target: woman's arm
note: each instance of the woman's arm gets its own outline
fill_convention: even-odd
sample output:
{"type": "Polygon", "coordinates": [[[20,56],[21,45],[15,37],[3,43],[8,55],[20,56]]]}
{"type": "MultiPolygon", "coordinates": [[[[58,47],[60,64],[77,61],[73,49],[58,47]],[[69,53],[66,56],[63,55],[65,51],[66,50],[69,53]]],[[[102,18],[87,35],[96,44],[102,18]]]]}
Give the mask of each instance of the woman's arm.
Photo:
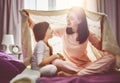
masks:
{"type": "Polygon", "coordinates": [[[56,36],[61,37],[65,31],[67,29],[64,27],[62,28],[52,28],[53,32],[53,35],[56,36]]]}
{"type": "Polygon", "coordinates": [[[98,49],[99,50],[101,50],[102,49],[101,38],[97,37],[97,35],[91,32],[90,33],[89,38],[88,38],[92,45],[98,49]]]}

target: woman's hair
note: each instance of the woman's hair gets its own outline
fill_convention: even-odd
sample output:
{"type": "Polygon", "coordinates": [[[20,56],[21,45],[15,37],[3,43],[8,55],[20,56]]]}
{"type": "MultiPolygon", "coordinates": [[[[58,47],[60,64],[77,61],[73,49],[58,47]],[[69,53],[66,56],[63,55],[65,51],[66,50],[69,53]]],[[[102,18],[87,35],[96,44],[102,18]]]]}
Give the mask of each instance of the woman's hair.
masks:
{"type": "Polygon", "coordinates": [[[69,34],[73,34],[74,33],[71,27],[67,27],[66,29],[66,33],[69,34]]]}
{"type": "Polygon", "coordinates": [[[86,15],[83,8],[78,7],[74,7],[73,9],[72,7],[70,11],[77,13],[78,19],[79,21],[80,19],[80,24],[78,24],[78,29],[77,30],[78,36],[76,40],[79,41],[80,44],[85,42],[87,39],[89,35],[89,32],[87,22],[86,15]]]}
{"type": "Polygon", "coordinates": [[[43,40],[47,31],[47,30],[49,27],[49,23],[47,22],[41,22],[36,24],[35,24],[33,28],[33,31],[35,39],[38,43],[39,40],[43,40]]]}

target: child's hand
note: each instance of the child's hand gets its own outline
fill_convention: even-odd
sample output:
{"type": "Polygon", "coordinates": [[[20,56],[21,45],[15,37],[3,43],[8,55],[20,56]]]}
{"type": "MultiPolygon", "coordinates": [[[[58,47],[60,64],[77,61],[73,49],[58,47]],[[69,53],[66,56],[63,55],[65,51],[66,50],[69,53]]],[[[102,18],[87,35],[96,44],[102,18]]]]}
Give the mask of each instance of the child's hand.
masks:
{"type": "Polygon", "coordinates": [[[57,53],[58,58],[64,60],[65,60],[63,56],[64,55],[62,55],[59,53],[57,53]]]}

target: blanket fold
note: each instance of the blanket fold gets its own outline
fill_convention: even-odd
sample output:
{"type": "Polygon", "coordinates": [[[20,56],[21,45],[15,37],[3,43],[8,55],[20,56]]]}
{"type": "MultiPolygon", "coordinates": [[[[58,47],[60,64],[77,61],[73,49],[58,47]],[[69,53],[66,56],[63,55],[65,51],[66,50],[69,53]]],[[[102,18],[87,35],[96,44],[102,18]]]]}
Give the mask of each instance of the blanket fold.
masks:
{"type": "Polygon", "coordinates": [[[10,83],[36,83],[36,81],[39,77],[40,79],[40,72],[26,68],[21,74],[19,74],[10,81],[10,83]]]}

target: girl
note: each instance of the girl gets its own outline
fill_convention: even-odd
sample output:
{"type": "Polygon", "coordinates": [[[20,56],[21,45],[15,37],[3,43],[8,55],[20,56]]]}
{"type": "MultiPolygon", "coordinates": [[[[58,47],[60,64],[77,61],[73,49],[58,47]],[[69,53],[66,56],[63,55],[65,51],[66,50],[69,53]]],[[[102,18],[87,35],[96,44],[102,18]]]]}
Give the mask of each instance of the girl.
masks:
{"type": "Polygon", "coordinates": [[[60,58],[60,56],[58,55],[51,55],[50,57],[50,49],[48,43],[48,38],[49,40],[52,36],[52,30],[50,28],[49,24],[46,22],[40,22],[42,23],[35,24],[33,28],[33,31],[35,39],[37,42],[37,43],[34,49],[34,53],[32,59],[32,68],[33,70],[37,70],[40,71],[40,72],[42,76],[54,76],[56,74],[57,70],[56,66],[55,66],[51,64],[50,63],[54,60],[60,58]]]}

